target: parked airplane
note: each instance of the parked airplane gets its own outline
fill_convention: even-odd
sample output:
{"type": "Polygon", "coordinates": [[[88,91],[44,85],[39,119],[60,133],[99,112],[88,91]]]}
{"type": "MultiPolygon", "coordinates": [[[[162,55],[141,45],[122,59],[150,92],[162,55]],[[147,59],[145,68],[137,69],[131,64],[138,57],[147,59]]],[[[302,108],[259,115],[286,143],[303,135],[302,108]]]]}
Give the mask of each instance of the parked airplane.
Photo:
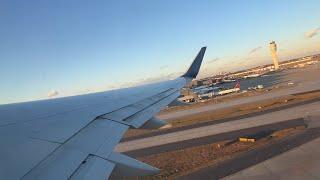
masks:
{"type": "Polygon", "coordinates": [[[4,105],[0,105],[0,179],[8,180],[17,179],[60,179],[105,179],[109,177],[112,171],[115,175],[128,176],[149,175],[159,172],[159,169],[138,161],[120,153],[113,152],[114,148],[128,128],[159,128],[166,123],[153,116],[167,105],[176,99],[180,94],[179,90],[197,76],[207,47],[203,47],[198,54],[185,74],[173,80],[130,88],[62,98],[4,105]]]}

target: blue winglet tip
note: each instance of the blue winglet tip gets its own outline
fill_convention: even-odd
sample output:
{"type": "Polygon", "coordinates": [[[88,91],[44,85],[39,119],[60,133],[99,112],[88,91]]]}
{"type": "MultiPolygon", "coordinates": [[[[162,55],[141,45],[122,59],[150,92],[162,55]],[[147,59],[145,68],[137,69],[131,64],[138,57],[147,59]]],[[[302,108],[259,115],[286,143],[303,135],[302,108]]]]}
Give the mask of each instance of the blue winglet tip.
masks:
{"type": "Polygon", "coordinates": [[[202,47],[192,63],[186,73],[180,77],[191,78],[196,78],[197,74],[198,75],[202,62],[206,49],[206,47],[202,47]]]}

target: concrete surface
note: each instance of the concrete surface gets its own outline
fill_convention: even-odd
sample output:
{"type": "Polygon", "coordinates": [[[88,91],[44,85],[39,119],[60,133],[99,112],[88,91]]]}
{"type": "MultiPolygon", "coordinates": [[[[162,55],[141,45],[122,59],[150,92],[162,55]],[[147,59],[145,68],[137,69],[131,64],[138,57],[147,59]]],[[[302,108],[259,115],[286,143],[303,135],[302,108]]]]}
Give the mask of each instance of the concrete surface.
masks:
{"type": "Polygon", "coordinates": [[[232,175],[226,177],[225,180],[250,179],[268,180],[271,179],[286,179],[295,180],[306,179],[304,180],[320,179],[320,138],[317,139],[295,148],[287,152],[267,160],[246,169],[238,172],[232,175]]]}
{"type": "Polygon", "coordinates": [[[309,115],[313,115],[320,114],[320,102],[316,102],[314,103],[308,104],[294,107],[258,116],[246,118],[235,121],[227,122],[219,124],[190,129],[182,131],[144,138],[125,142],[120,143],[116,146],[115,151],[120,152],[124,152],[156,146],[197,138],[223,133],[231,131],[269,124],[289,120],[291,119],[305,117],[309,115]]]}
{"type": "Polygon", "coordinates": [[[185,149],[198,146],[215,143],[222,141],[228,141],[238,139],[239,137],[248,136],[264,132],[267,134],[269,132],[291,128],[299,126],[306,126],[305,122],[303,118],[294,119],[266,125],[259,126],[233,131],[203,137],[192,139],[171,143],[162,145],[129,151],[125,152],[125,154],[134,157],[142,157],[157,154],[173,151],[185,149]]]}

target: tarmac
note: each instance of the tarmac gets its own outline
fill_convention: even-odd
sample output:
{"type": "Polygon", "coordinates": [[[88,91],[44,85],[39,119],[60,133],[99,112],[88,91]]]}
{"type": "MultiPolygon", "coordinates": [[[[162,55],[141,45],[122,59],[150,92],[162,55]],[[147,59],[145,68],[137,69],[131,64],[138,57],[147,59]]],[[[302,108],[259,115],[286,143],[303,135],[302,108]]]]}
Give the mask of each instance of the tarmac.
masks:
{"type": "MultiPolygon", "coordinates": [[[[228,160],[207,167],[180,177],[178,179],[188,180],[197,179],[270,179],[302,179],[303,177],[295,174],[296,171],[302,170],[304,175],[310,173],[309,171],[304,172],[306,168],[308,169],[311,165],[311,169],[319,167],[308,163],[314,161],[310,159],[310,155],[315,158],[315,162],[319,160],[319,155],[313,156],[313,149],[319,145],[319,143],[312,143],[320,140],[320,128],[312,128],[292,136],[287,136],[282,139],[248,151],[240,154],[228,160]],[[310,149],[304,153],[304,154],[298,149],[305,148],[310,149]],[[287,173],[293,174],[293,177],[287,173]],[[278,172],[280,176],[276,176],[278,172]],[[269,161],[274,161],[270,164],[269,161]],[[273,160],[277,158],[277,161],[273,160]]],[[[313,179],[307,176],[303,176],[309,179],[313,179]]]]}
{"type": "Polygon", "coordinates": [[[233,175],[225,177],[224,180],[257,179],[261,180],[278,179],[285,179],[296,180],[306,179],[311,180],[315,179],[320,179],[320,137],[303,145],[290,150],[289,152],[284,153],[272,158],[257,164],[244,170],[238,172],[233,175]]]}
{"type": "Polygon", "coordinates": [[[320,97],[317,97],[312,99],[292,104],[289,104],[265,110],[256,112],[252,112],[247,114],[231,117],[228,117],[212,121],[201,122],[185,126],[183,126],[172,128],[167,128],[160,131],[156,131],[144,134],[129,137],[125,137],[121,139],[121,142],[124,142],[154,136],[176,132],[184,130],[196,128],[204,126],[208,126],[210,125],[239,120],[245,118],[253,117],[266,114],[275,112],[280,110],[284,110],[297,106],[304,105],[320,101],[320,97]]]}
{"type": "Polygon", "coordinates": [[[125,152],[123,153],[136,158],[139,157],[143,157],[151,155],[174,151],[203,145],[210,144],[223,141],[231,141],[239,138],[240,137],[252,136],[253,135],[259,136],[258,134],[264,136],[272,133],[272,132],[290,128],[294,128],[300,126],[307,126],[303,118],[297,118],[299,119],[294,119],[266,125],[258,126],[250,128],[242,129],[228,132],[219,134],[216,134],[199,138],[190,139],[173,143],[164,144],[162,145],[133,150],[125,152]]]}
{"type": "Polygon", "coordinates": [[[255,127],[270,124],[286,121],[292,119],[304,117],[316,114],[320,114],[320,102],[316,102],[308,104],[297,106],[283,110],[277,111],[270,113],[261,115],[223,123],[206,126],[191,129],[155,136],[123,142],[116,146],[115,151],[120,152],[124,152],[147,148],[172,143],[176,143],[182,141],[204,137],[228,132],[243,129],[255,127]]]}

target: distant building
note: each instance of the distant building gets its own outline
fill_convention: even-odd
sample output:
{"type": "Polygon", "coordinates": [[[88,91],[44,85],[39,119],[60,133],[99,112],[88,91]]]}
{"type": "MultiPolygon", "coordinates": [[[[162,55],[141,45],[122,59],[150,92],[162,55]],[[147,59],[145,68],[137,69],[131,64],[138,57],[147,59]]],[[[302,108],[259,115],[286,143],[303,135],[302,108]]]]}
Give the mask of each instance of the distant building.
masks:
{"type": "Polygon", "coordinates": [[[274,69],[277,70],[279,69],[279,62],[277,52],[277,46],[275,42],[276,41],[272,41],[271,43],[270,41],[270,45],[269,43],[272,59],[273,59],[274,69]]]}
{"type": "Polygon", "coordinates": [[[202,82],[204,86],[205,85],[210,85],[214,82],[213,81],[212,79],[208,79],[202,82]]]}
{"type": "Polygon", "coordinates": [[[191,87],[195,87],[203,85],[202,81],[198,80],[194,80],[189,84],[191,87]]]}
{"type": "Polygon", "coordinates": [[[190,95],[187,96],[183,96],[177,99],[180,101],[191,103],[189,102],[195,102],[195,100],[194,96],[190,95]]]}

